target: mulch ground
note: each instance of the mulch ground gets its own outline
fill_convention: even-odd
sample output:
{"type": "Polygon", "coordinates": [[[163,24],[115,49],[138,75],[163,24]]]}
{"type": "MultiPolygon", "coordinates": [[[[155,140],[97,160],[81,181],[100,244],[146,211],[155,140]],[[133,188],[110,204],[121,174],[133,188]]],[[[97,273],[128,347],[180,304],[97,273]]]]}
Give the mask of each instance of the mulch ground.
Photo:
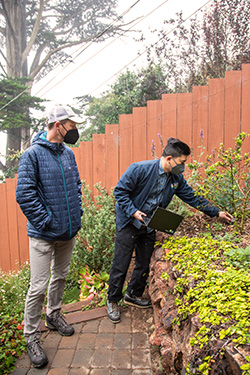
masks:
{"type": "Polygon", "coordinates": [[[205,215],[200,213],[196,213],[192,216],[186,217],[181,224],[175,234],[175,236],[182,236],[184,235],[190,237],[199,236],[203,233],[207,233],[209,232],[216,237],[217,236],[221,236],[226,238],[231,234],[230,240],[238,246],[244,248],[250,245],[250,217],[247,217],[244,223],[244,228],[242,233],[235,230],[234,224],[227,224],[223,222],[216,218],[212,219],[205,215]]]}

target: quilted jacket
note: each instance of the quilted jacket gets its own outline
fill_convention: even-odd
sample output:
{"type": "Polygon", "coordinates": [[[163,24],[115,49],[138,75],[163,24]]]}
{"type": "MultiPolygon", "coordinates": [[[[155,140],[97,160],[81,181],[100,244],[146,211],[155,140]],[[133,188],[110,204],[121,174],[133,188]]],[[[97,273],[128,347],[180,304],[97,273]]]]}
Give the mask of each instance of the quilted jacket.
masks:
{"type": "Polygon", "coordinates": [[[17,186],[16,191],[16,199],[21,209],[28,220],[27,227],[28,236],[39,238],[49,241],[53,241],[58,240],[63,241],[68,240],[74,237],[81,226],[81,216],[82,212],[81,203],[81,183],[73,151],[63,143],[62,144],[49,142],[46,138],[46,133],[40,132],[35,137],[31,145],[22,155],[19,162],[17,186]]]}
{"type": "MultiPolygon", "coordinates": [[[[116,225],[118,230],[120,230],[130,222],[132,216],[137,210],[141,210],[154,185],[159,173],[159,165],[160,159],[132,163],[121,177],[116,186],[114,192],[117,203],[116,206],[116,225]]],[[[168,181],[164,193],[162,207],[166,208],[175,194],[183,201],[193,207],[203,212],[213,218],[219,211],[219,209],[211,204],[208,200],[196,194],[193,190],[187,183],[182,174],[177,176],[170,173],[168,181]]]]}

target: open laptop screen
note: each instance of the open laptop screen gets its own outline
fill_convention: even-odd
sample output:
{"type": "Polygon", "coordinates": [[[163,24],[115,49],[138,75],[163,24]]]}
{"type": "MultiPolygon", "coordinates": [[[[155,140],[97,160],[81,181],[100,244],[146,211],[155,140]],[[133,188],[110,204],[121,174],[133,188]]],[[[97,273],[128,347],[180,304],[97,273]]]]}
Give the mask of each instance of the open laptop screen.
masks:
{"type": "Polygon", "coordinates": [[[179,225],[183,219],[183,216],[162,208],[161,207],[157,207],[153,214],[150,218],[148,217],[143,217],[144,224],[149,227],[166,233],[169,234],[174,234],[174,233],[179,225]]]}

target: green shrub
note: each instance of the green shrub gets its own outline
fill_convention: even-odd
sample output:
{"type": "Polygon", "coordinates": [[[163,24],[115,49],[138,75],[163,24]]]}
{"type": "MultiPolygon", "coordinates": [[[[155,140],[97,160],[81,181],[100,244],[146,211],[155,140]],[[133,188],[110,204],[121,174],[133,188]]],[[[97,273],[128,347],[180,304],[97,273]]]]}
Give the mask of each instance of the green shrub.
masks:
{"type": "Polygon", "coordinates": [[[205,197],[222,210],[230,212],[238,220],[235,220],[235,229],[242,232],[245,220],[250,215],[250,152],[243,152],[243,144],[245,140],[250,134],[242,132],[235,139],[235,146],[226,150],[222,142],[219,148],[213,156],[207,156],[206,162],[195,161],[187,165],[191,171],[187,181],[192,185],[197,192],[205,197]]]}
{"type": "Polygon", "coordinates": [[[24,351],[26,351],[26,345],[24,340],[22,323],[24,314],[25,299],[29,284],[30,273],[28,263],[19,272],[3,273],[0,274],[0,340],[1,343],[0,348],[0,374],[6,374],[13,370],[16,359],[24,351]]]}
{"type": "Polygon", "coordinates": [[[115,198],[112,190],[108,195],[106,190],[99,184],[94,185],[98,191],[98,195],[93,198],[91,192],[87,186],[83,182],[83,206],[84,212],[82,218],[82,226],[78,233],[75,247],[73,253],[70,270],[67,280],[67,288],[70,288],[78,282],[79,278],[79,274],[82,267],[87,266],[92,270],[98,273],[103,272],[109,273],[111,267],[114,249],[115,227],[115,198]]]}

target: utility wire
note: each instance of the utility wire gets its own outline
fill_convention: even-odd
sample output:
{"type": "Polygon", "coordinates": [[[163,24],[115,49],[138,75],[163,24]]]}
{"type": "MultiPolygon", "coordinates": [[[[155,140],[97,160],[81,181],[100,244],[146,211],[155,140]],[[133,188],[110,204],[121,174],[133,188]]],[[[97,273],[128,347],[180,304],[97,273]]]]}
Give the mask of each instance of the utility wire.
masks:
{"type": "MultiPolygon", "coordinates": [[[[144,54],[147,50],[146,48],[144,51],[137,56],[131,61],[113,75],[106,80],[100,85],[96,88],[92,90],[89,94],[90,95],[94,93],[97,90],[115,77],[134,62],[144,54]]],[[[64,79],[68,78],[68,77],[81,67],[88,62],[93,58],[114,42],[122,36],[119,36],[92,56],[77,67],[64,77],[64,79]]],[[[166,0],[154,9],[144,17],[137,22],[122,34],[122,35],[127,31],[143,20],[154,12],[167,2],[169,1],[167,0],[166,0]]],[[[203,8],[211,2],[214,0],[209,0],[194,12],[185,19],[182,23],[184,23],[203,8]]],[[[163,37],[157,40],[152,46],[156,45],[157,43],[175,30],[179,25],[176,26],[176,27],[172,29],[163,37]]],[[[51,90],[59,84],[61,82],[58,82],[42,94],[42,96],[49,92],[51,90]]],[[[46,86],[46,84],[42,89],[37,92],[39,92],[46,86]]]]}
{"type": "MultiPolygon", "coordinates": [[[[108,47],[117,40],[119,39],[128,31],[133,27],[139,23],[144,20],[150,15],[157,10],[163,5],[169,1],[170,0],[165,0],[165,1],[151,11],[145,16],[140,19],[135,23],[128,29],[123,31],[122,35],[120,35],[114,39],[108,44],[102,48],[89,58],[73,70],[62,79],[65,79],[75,72],[77,70],[80,68],[108,47]]],[[[55,84],[42,94],[40,95],[43,96],[48,92],[58,85],[60,82],[55,83],[55,84]]],[[[45,84],[36,94],[36,95],[48,85],[45,84]]],[[[53,77],[50,82],[55,78],[59,75],[57,75],[53,77]]],[[[64,69],[64,68],[58,73],[60,74],[64,69]]],[[[78,54],[76,57],[77,57],[80,55],[78,54]]],[[[67,65],[68,66],[70,63],[67,65]]]]}
{"type": "Polygon", "coordinates": [[[28,90],[30,89],[28,88],[26,88],[15,97],[10,100],[10,101],[0,108],[0,111],[6,107],[21,96],[22,95],[28,90]]]}
{"type": "MultiPolygon", "coordinates": [[[[127,64],[121,69],[108,79],[96,88],[93,90],[92,90],[90,94],[91,94],[95,91],[101,87],[106,83],[112,79],[122,71],[130,65],[140,57],[148,50],[146,48],[143,52],[127,64]]],[[[184,23],[194,15],[197,13],[207,5],[214,0],[208,0],[207,2],[200,7],[194,12],[190,15],[184,20],[183,20],[182,24],[184,23]]],[[[157,40],[152,46],[156,45],[157,43],[175,30],[179,25],[176,26],[176,27],[172,29],[163,37],[157,40]]],[[[169,0],[165,0],[164,3],[160,4],[159,8],[161,6],[168,1],[169,0]]],[[[149,14],[145,16],[145,18],[155,10],[154,8],[154,10],[149,13],[149,14]]],[[[139,1],[141,0],[138,0],[134,5],[139,1]]],[[[12,101],[16,99],[15,97],[12,101]]],[[[3,108],[0,108],[0,112],[1,110],[3,108]]],[[[71,73],[69,75],[73,73],[71,71],[71,73]]],[[[50,91],[49,89],[47,92],[50,91]]],[[[21,94],[17,95],[20,96],[20,95],[21,94]]],[[[5,108],[6,106],[6,105],[4,106],[5,108]]],[[[54,86],[51,88],[52,89],[54,86]]],[[[8,105],[9,103],[6,104],[8,105]]]]}
{"type": "MultiPolygon", "coordinates": [[[[135,5],[141,1],[142,0],[138,0],[133,4],[126,10],[120,15],[116,17],[116,19],[111,22],[104,30],[97,33],[94,37],[83,50],[79,52],[75,58],[76,58],[89,47],[104,34],[118,21],[132,9],[135,5]]],[[[21,96],[25,91],[29,90],[29,88],[27,88],[24,90],[11,100],[2,107],[1,106],[0,111],[6,107],[21,96]]],[[[66,68],[70,63],[68,63],[62,70],[66,68]]],[[[45,87],[45,85],[43,88],[38,91],[39,92],[45,87]]],[[[51,79],[53,79],[57,76],[55,76],[51,79]]],[[[77,52],[79,50],[78,48],[77,52]]],[[[54,70],[56,68],[55,66],[54,70]]]]}
{"type": "MultiPolygon", "coordinates": [[[[75,51],[74,53],[80,50],[82,50],[74,57],[73,61],[79,56],[101,37],[104,34],[111,28],[113,24],[114,24],[125,16],[140,0],[138,0],[133,4],[119,16],[104,30],[98,33],[86,46],[82,46],[75,51]]],[[[69,66],[72,62],[69,62],[64,66],[58,74],[54,75],[50,81],[50,82],[57,78],[59,74],[69,66]]],[[[35,95],[36,95],[42,91],[47,85],[46,83],[42,88],[39,89],[35,95]]],[[[58,82],[44,93],[41,95],[44,95],[49,91],[55,87],[59,82],[58,82]]],[[[55,70],[60,64],[56,65],[53,70],[55,70]]],[[[122,35],[129,30],[130,29],[127,30],[126,29],[122,35]]],[[[76,70],[73,70],[69,75],[71,74],[76,70]]],[[[65,79],[68,75],[64,78],[65,79]]]]}
{"type": "MultiPolygon", "coordinates": [[[[136,57],[127,64],[113,75],[106,80],[100,85],[98,87],[91,91],[89,95],[90,95],[101,87],[109,81],[111,80],[124,70],[126,68],[134,62],[139,58],[146,52],[147,52],[147,48],[136,57]]],[[[189,19],[202,9],[204,7],[214,0],[208,0],[207,2],[194,12],[184,20],[183,20],[182,24],[183,24],[189,19]]],[[[156,44],[171,33],[178,27],[180,26],[179,23],[178,25],[169,31],[168,33],[151,45],[151,47],[155,46],[156,44]]]]}
{"type": "MultiPolygon", "coordinates": [[[[113,75],[106,80],[101,84],[90,92],[89,95],[93,94],[93,93],[104,85],[115,77],[134,62],[144,54],[147,50],[146,48],[144,51],[137,56],[122,68],[113,75]]],[[[87,60],[73,70],[67,75],[63,78],[65,79],[67,78],[77,70],[101,52],[111,44],[121,37],[121,35],[100,50],[95,54],[93,55],[87,60]]],[[[209,0],[194,12],[185,19],[182,23],[184,23],[203,8],[211,2],[214,0],[209,0]]],[[[158,9],[167,2],[169,1],[167,0],[166,0],[140,20],[136,23],[133,26],[133,27],[144,19],[158,9]]],[[[152,43],[152,47],[156,45],[157,43],[175,30],[179,25],[176,26],[176,27],[172,29],[163,37],[159,39],[153,44],[152,43]]],[[[60,82],[58,82],[50,88],[45,92],[42,95],[42,96],[49,92],[52,89],[57,86],[60,82]]],[[[46,86],[46,84],[42,89],[37,92],[39,92],[46,86]]],[[[131,29],[129,27],[129,29],[127,31],[131,29]]],[[[122,34],[123,35],[126,31],[122,34]]]]}

